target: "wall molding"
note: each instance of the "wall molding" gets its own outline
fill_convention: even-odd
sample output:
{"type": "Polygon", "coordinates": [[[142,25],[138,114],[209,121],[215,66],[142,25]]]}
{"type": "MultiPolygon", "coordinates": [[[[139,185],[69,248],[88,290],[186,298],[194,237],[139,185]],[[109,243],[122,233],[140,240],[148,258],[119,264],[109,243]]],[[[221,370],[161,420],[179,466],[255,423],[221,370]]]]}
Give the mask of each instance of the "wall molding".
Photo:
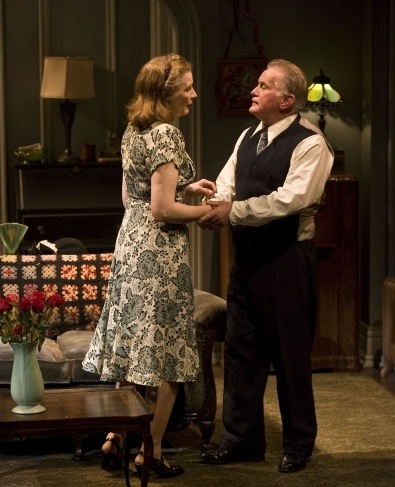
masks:
{"type": "Polygon", "coordinates": [[[378,367],[382,353],[382,323],[380,322],[369,324],[361,320],[359,324],[359,354],[361,363],[364,368],[369,368],[378,367]]]}
{"type": "Polygon", "coordinates": [[[117,106],[116,102],[117,98],[116,85],[117,74],[116,53],[116,9],[115,0],[106,0],[105,8],[106,12],[105,37],[106,54],[105,65],[107,74],[107,78],[106,82],[107,86],[107,127],[109,127],[107,135],[107,141],[110,137],[114,137],[118,134],[117,125],[117,106]]]}
{"type": "MultiPolygon", "coordinates": [[[[387,249],[395,249],[395,228],[393,224],[395,217],[395,192],[394,188],[395,172],[395,104],[394,102],[388,104],[388,132],[387,136],[388,164],[387,191],[388,195],[387,208],[387,222],[388,236],[387,249]]],[[[389,80],[387,100],[393,100],[395,89],[395,35],[394,31],[395,27],[395,2],[393,1],[389,5],[390,10],[389,15],[388,64],[389,80]]],[[[395,275],[395,252],[388,252],[387,275],[395,275]]]]}
{"type": "Polygon", "coordinates": [[[6,186],[7,178],[6,155],[6,137],[5,114],[5,89],[4,56],[4,27],[3,4],[3,0],[0,0],[0,222],[7,222],[7,184],[6,186]]]}
{"type": "MultiPolygon", "coordinates": [[[[193,64],[194,86],[201,86],[201,34],[199,18],[193,2],[189,0],[151,0],[151,55],[159,55],[158,49],[164,48],[157,43],[157,28],[160,24],[160,20],[156,16],[160,10],[160,3],[169,10],[171,17],[175,22],[176,36],[171,39],[172,47],[189,60],[193,64]]],[[[201,128],[201,102],[199,96],[195,101],[191,112],[187,117],[183,117],[178,121],[188,146],[188,151],[195,165],[198,179],[201,178],[202,167],[201,152],[202,139],[201,128]]],[[[189,224],[190,246],[190,256],[193,275],[194,287],[199,289],[203,287],[203,232],[196,223],[189,224]]]]}
{"type": "MultiPolygon", "coordinates": [[[[45,56],[49,55],[50,51],[50,11],[49,0],[39,0],[38,5],[38,21],[39,41],[38,45],[39,53],[38,59],[39,59],[40,86],[41,86],[43,66],[45,56]]],[[[52,103],[45,103],[44,99],[40,99],[40,142],[43,147],[47,147],[52,154],[52,125],[50,122],[52,119],[52,103]]]]}

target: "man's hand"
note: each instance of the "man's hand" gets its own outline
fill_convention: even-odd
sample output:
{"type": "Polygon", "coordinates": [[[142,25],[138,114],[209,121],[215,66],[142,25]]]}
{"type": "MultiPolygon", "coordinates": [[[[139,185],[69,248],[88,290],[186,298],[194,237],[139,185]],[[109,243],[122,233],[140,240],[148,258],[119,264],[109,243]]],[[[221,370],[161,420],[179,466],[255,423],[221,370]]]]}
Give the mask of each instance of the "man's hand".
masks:
{"type": "Polygon", "coordinates": [[[209,229],[220,228],[230,224],[229,216],[232,206],[232,202],[220,201],[207,201],[206,204],[210,205],[214,209],[199,219],[198,223],[200,227],[204,229],[208,228],[209,229]]]}
{"type": "Polygon", "coordinates": [[[186,187],[184,192],[185,196],[193,197],[200,196],[204,196],[209,199],[213,197],[216,191],[216,186],[214,182],[204,179],[198,181],[190,184],[186,187]]]}

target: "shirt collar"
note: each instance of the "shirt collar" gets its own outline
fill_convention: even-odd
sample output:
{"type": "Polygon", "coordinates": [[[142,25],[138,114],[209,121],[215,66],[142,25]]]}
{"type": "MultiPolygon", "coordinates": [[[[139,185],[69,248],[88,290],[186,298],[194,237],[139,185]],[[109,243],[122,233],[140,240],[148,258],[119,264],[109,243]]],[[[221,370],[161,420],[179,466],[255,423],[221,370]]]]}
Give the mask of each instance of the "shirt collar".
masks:
{"type": "MultiPolygon", "coordinates": [[[[278,135],[283,131],[289,127],[296,118],[298,114],[293,114],[272,125],[268,128],[268,143],[269,143],[278,135]]],[[[263,123],[264,122],[260,122],[251,137],[256,133],[261,130],[265,127],[263,123]]]]}

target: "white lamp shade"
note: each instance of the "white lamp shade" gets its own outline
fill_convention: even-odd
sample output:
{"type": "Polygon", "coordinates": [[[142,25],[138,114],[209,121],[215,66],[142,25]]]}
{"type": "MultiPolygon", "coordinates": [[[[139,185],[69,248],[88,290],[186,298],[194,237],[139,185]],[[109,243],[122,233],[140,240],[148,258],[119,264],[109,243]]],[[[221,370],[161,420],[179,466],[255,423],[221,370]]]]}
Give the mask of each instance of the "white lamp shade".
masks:
{"type": "Polygon", "coordinates": [[[79,57],[75,58],[67,57],[45,57],[43,74],[40,97],[45,98],[68,99],[90,99],[95,97],[95,93],[93,71],[93,60],[89,58],[85,58],[79,57]]]}

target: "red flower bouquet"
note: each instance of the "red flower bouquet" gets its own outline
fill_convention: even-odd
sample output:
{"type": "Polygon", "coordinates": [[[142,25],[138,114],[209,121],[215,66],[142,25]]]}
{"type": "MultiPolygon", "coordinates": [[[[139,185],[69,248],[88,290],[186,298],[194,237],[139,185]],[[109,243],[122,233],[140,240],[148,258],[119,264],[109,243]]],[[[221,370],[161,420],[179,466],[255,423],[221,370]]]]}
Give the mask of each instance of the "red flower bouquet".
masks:
{"type": "Polygon", "coordinates": [[[20,299],[16,294],[9,294],[4,297],[0,297],[0,335],[3,343],[15,343],[34,342],[38,341],[38,350],[40,350],[45,339],[48,326],[51,317],[57,308],[64,304],[65,300],[60,294],[56,293],[46,296],[44,292],[35,291],[30,294],[25,296],[20,299]]]}

